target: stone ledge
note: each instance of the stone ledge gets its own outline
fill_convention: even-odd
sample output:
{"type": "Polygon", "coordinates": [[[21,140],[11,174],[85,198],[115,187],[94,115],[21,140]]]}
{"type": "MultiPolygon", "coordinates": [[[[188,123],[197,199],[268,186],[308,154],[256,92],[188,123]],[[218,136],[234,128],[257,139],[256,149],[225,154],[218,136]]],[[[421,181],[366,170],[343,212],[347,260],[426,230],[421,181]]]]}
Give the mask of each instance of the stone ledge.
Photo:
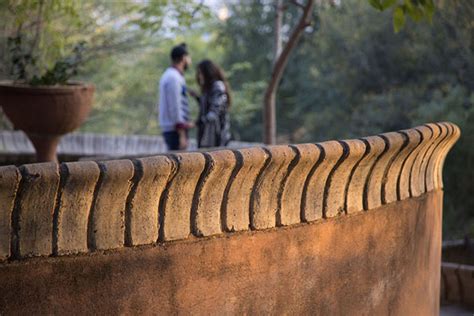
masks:
{"type": "Polygon", "coordinates": [[[202,236],[218,235],[229,231],[258,230],[334,217],[376,208],[382,205],[411,198],[442,188],[442,169],[445,157],[460,135],[459,128],[452,123],[434,123],[412,129],[354,140],[336,141],[290,146],[275,146],[196,153],[183,153],[132,160],[125,159],[102,162],[82,162],[71,164],[30,164],[18,168],[11,166],[0,168],[0,260],[12,260],[25,257],[59,255],[135,246],[202,236]]]}
{"type": "Polygon", "coordinates": [[[441,302],[460,303],[473,307],[474,307],[474,298],[472,294],[474,293],[474,266],[447,262],[442,262],[441,267],[441,302]]]}

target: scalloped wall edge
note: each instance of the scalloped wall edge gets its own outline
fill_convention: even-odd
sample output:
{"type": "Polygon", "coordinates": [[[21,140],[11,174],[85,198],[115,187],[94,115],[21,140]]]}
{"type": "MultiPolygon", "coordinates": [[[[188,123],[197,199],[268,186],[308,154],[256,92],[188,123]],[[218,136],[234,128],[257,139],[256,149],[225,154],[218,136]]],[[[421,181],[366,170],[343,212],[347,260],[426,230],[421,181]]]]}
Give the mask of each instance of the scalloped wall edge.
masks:
{"type": "Polygon", "coordinates": [[[451,122],[428,123],[411,129],[352,140],[330,141],[313,144],[283,145],[235,150],[223,149],[203,153],[193,152],[126,160],[70,162],[61,164],[47,163],[0,167],[0,261],[39,256],[56,256],[83,253],[197,237],[217,235],[236,231],[265,229],[314,221],[374,209],[382,205],[420,196],[426,192],[443,189],[442,170],[446,156],[460,136],[460,129],[451,122]]]}

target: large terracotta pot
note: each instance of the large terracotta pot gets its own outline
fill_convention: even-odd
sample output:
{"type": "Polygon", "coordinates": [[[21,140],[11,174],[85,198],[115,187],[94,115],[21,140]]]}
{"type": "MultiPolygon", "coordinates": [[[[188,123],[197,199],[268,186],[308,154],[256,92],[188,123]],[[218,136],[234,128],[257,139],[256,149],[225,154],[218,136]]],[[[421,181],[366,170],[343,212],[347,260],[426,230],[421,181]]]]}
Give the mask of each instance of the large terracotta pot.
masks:
{"type": "Polygon", "coordinates": [[[15,129],[23,130],[29,138],[35,148],[38,161],[57,161],[56,151],[61,137],[65,134],[71,132],[80,126],[87,117],[91,109],[93,97],[95,89],[93,85],[80,83],[73,83],[61,86],[41,86],[35,87],[24,84],[16,84],[4,81],[0,83],[0,105],[7,116],[13,124],[15,129]]]}

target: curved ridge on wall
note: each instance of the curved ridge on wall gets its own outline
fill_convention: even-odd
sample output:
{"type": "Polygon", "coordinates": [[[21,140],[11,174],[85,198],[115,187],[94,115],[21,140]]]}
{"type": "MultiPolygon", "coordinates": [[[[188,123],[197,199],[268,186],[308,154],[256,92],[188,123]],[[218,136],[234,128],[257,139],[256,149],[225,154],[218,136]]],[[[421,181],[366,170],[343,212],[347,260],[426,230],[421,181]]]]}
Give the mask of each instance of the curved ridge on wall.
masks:
{"type": "Polygon", "coordinates": [[[235,150],[224,149],[205,153],[181,153],[130,160],[118,160],[99,162],[86,161],[58,164],[50,163],[0,167],[0,261],[38,256],[54,256],[82,253],[184,239],[191,237],[211,236],[236,231],[265,229],[330,218],[373,209],[385,204],[419,196],[427,192],[442,188],[442,169],[446,155],[460,136],[460,129],[452,123],[443,122],[427,124],[410,129],[353,140],[331,141],[314,144],[287,145],[235,150]]]}

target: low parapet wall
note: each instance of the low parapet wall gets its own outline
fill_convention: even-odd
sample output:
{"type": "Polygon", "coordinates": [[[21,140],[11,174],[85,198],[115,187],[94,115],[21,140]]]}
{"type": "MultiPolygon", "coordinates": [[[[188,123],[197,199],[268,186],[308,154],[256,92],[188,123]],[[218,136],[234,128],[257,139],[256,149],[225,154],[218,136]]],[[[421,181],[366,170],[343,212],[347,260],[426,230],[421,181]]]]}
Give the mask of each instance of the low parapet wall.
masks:
{"type": "Polygon", "coordinates": [[[84,312],[192,312],[197,313],[222,312],[343,312],[361,305],[360,296],[375,295],[366,302],[367,311],[382,311],[379,307],[389,303],[384,295],[391,294],[390,312],[414,311],[414,300],[426,297],[427,285],[435,292],[417,305],[420,311],[436,311],[439,294],[439,268],[441,237],[442,168],[446,155],[460,135],[459,129],[451,123],[437,123],[360,139],[309,144],[165,155],[132,160],[25,165],[18,168],[11,166],[0,168],[0,259],[4,261],[0,266],[1,295],[0,312],[50,310],[57,312],[79,307],[84,312]],[[241,282],[246,289],[241,296],[218,291],[229,287],[228,282],[241,282]],[[81,302],[92,295],[103,297],[105,304],[82,306],[81,302]],[[289,285],[289,292],[275,294],[270,288],[289,285]],[[109,288],[106,283],[112,275],[122,278],[109,288]],[[363,268],[365,264],[376,270],[357,273],[353,268],[363,268]],[[325,303],[315,297],[319,288],[323,297],[333,297],[325,303]],[[340,289],[355,294],[346,298],[338,297],[340,289]],[[209,278],[212,273],[213,290],[202,278],[209,278]],[[307,276],[289,268],[295,263],[307,276]],[[148,272],[155,283],[142,280],[148,272]],[[342,248],[338,249],[336,233],[340,234],[342,248]],[[23,259],[31,257],[55,257],[46,259],[23,259]],[[84,284],[77,280],[78,275],[88,281],[84,284]],[[149,293],[155,293],[159,300],[151,299],[149,293]],[[372,254],[378,258],[370,265],[372,254]],[[41,285],[40,280],[48,280],[49,284],[41,285]],[[292,304],[283,308],[285,299],[292,304]],[[180,300],[175,296],[187,292],[180,300]],[[257,286],[256,281],[269,283],[257,286]],[[410,256],[402,253],[405,248],[410,256]]]}
{"type": "MultiPolygon", "coordinates": [[[[84,133],[71,133],[62,137],[58,146],[58,157],[60,161],[95,160],[99,157],[104,160],[124,158],[133,158],[158,155],[168,152],[166,144],[162,136],[152,135],[119,135],[84,133]]],[[[14,164],[16,165],[35,162],[35,150],[32,144],[24,132],[20,131],[1,130],[0,133],[0,165],[14,164]]],[[[235,149],[240,148],[258,146],[262,144],[237,141],[231,141],[227,146],[235,149]]],[[[197,150],[196,139],[189,139],[189,150],[197,150]]]]}

